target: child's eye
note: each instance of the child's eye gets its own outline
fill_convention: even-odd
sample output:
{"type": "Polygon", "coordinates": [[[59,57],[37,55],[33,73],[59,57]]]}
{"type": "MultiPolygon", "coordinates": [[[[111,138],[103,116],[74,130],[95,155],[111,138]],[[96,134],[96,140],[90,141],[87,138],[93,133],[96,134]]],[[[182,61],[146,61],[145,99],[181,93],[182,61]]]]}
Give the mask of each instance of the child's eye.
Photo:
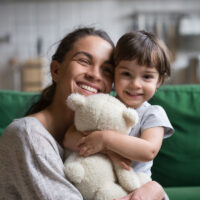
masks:
{"type": "Polygon", "coordinates": [[[154,77],[150,75],[144,75],[144,78],[147,79],[152,79],[154,77]]]}

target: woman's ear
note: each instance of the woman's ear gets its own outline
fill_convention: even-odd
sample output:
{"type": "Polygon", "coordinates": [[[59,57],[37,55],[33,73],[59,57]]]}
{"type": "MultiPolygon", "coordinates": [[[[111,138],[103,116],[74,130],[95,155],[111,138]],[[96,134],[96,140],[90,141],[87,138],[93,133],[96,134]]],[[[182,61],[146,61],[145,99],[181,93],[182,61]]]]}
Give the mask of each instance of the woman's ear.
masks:
{"type": "Polygon", "coordinates": [[[50,65],[50,67],[52,79],[54,82],[57,82],[59,75],[59,71],[61,67],[59,62],[58,62],[54,60],[53,60],[50,65]]]}

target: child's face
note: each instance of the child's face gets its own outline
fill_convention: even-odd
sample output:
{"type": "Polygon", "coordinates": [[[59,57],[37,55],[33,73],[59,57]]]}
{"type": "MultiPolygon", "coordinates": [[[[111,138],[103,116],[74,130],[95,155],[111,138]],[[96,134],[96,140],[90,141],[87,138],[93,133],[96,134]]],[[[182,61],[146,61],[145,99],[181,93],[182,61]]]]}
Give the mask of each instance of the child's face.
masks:
{"type": "Polygon", "coordinates": [[[125,104],[129,107],[135,108],[135,109],[142,105],[144,102],[149,100],[154,94],[157,88],[159,87],[160,83],[159,78],[159,74],[156,68],[152,68],[144,66],[139,66],[136,60],[130,61],[123,60],[116,66],[115,71],[115,78],[114,83],[118,98],[125,104]]]}

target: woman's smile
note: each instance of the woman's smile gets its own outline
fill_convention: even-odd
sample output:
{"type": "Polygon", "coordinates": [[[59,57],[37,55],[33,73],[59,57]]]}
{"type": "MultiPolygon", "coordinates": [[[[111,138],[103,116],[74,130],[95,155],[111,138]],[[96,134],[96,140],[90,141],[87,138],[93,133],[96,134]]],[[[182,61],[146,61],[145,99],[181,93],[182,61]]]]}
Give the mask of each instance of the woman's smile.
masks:
{"type": "Polygon", "coordinates": [[[96,94],[100,92],[102,92],[100,88],[101,87],[99,87],[94,84],[89,83],[85,82],[78,82],[77,85],[79,87],[79,91],[78,92],[82,94],[87,96],[90,95],[96,94]]]}
{"type": "Polygon", "coordinates": [[[89,86],[81,84],[80,86],[81,88],[86,90],[90,92],[97,93],[98,91],[98,90],[89,86]]]}

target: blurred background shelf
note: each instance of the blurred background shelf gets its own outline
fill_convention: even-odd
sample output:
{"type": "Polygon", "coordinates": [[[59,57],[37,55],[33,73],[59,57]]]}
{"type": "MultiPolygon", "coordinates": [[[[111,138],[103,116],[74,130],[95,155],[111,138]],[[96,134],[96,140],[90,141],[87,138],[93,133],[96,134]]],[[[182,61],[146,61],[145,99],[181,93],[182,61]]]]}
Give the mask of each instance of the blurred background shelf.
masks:
{"type": "Polygon", "coordinates": [[[51,57],[59,42],[68,32],[81,25],[93,26],[104,29],[108,32],[112,39],[116,43],[120,36],[128,31],[139,29],[144,29],[155,33],[165,41],[172,53],[172,76],[167,83],[172,84],[199,83],[200,72],[199,67],[200,43],[200,0],[143,0],[79,0],[1,0],[0,3],[0,65],[0,89],[23,90],[27,90],[27,85],[34,90],[34,88],[38,90],[46,86],[51,82],[49,68],[49,64],[51,61],[51,57]],[[45,60],[41,69],[37,68],[33,73],[42,80],[36,83],[28,83],[27,79],[30,81],[35,75],[30,75],[33,67],[29,70],[24,66],[27,61],[38,59],[45,60]],[[22,71],[30,71],[23,75],[22,71]],[[28,76],[25,84],[24,76],[28,76]]]}
{"type": "Polygon", "coordinates": [[[44,64],[43,60],[38,58],[38,59],[27,60],[22,67],[22,90],[28,92],[35,92],[40,91],[43,89],[44,71],[44,64]]]}

